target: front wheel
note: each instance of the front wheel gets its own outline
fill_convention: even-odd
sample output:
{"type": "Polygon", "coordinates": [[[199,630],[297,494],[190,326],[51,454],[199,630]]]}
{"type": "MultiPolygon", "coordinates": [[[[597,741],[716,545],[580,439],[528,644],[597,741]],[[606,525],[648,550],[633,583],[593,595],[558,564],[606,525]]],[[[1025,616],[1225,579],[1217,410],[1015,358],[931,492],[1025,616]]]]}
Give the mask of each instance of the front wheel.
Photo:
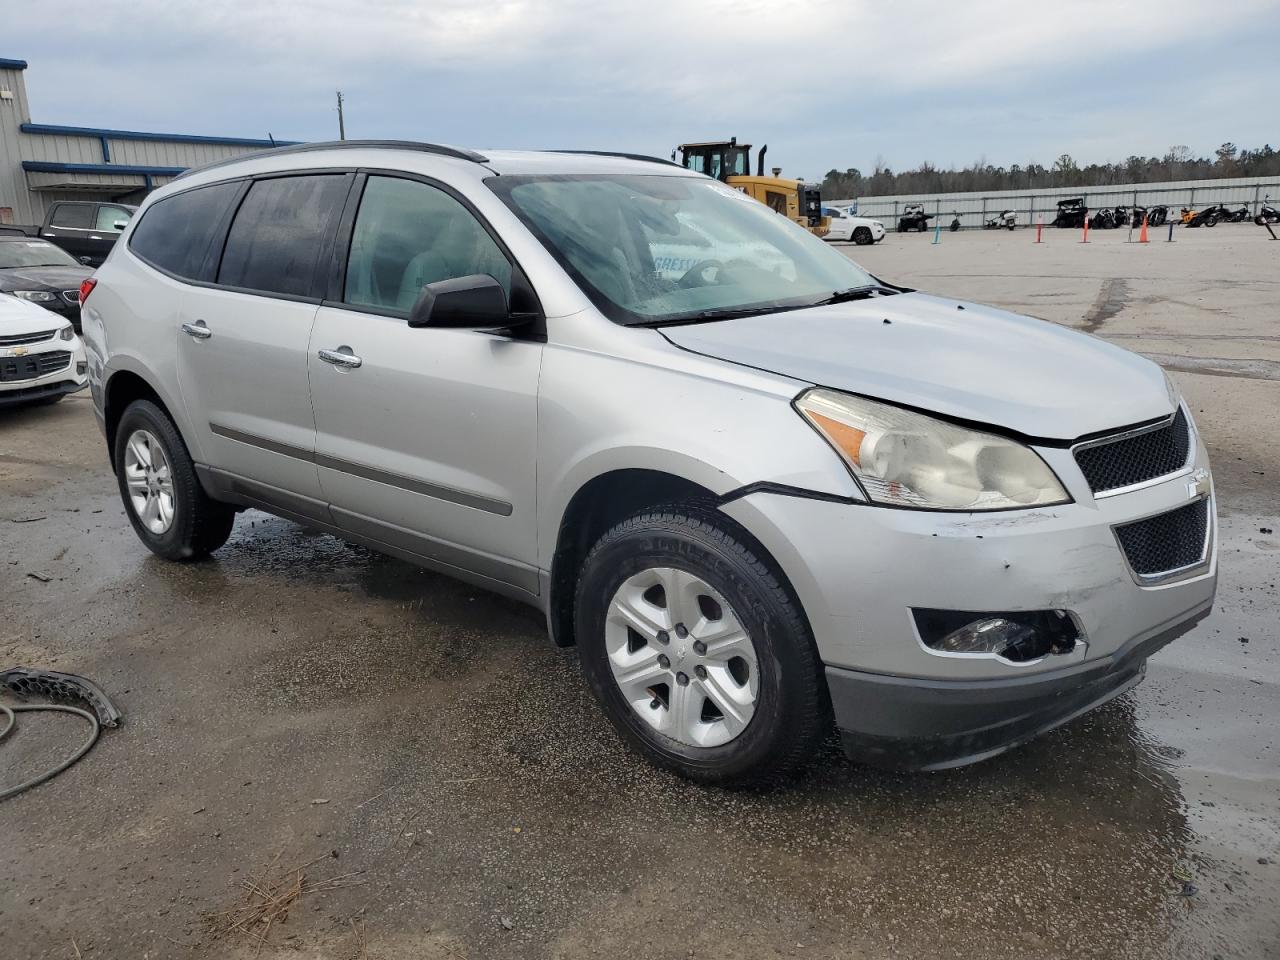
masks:
{"type": "Polygon", "coordinates": [[[864,226],[860,226],[853,231],[852,238],[853,242],[857,245],[867,245],[872,243],[873,241],[870,229],[864,226]]]}
{"type": "Polygon", "coordinates": [[[168,414],[152,401],[136,400],[126,408],[116,428],[114,461],[121,495],[131,523],[138,536],[151,551],[168,560],[183,561],[202,559],[227,542],[234,522],[235,509],[208,496],[201,487],[185,444],[168,414]]]}
{"type": "Polygon", "coordinates": [[[803,613],[771,564],[732,521],[711,509],[677,506],[639,514],[615,526],[599,540],[586,559],[576,593],[576,632],[584,673],[604,712],[631,747],[658,765],[705,784],[731,784],[773,781],[802,766],[815,752],[825,725],[826,704],[823,673],[803,613]]]}

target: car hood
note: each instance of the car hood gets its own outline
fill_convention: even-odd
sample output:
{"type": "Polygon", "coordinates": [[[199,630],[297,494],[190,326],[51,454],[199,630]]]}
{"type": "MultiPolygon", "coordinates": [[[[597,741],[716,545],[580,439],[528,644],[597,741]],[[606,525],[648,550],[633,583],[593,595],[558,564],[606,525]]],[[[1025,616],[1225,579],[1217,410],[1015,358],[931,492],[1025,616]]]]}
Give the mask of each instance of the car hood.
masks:
{"type": "Polygon", "coordinates": [[[66,324],[64,318],[41,307],[0,292],[0,338],[54,330],[66,324]]]}
{"type": "Polygon", "coordinates": [[[92,274],[93,270],[87,267],[67,266],[20,267],[0,269],[0,290],[34,289],[61,290],[77,289],[81,281],[92,274]]]}
{"type": "Polygon", "coordinates": [[[798,380],[1010,430],[1031,438],[1067,440],[1172,414],[1174,406],[1164,374],[1155,363],[1100,339],[1047,322],[979,305],[912,293],[802,310],[662,329],[669,341],[689,351],[784,375],[798,380]]]}

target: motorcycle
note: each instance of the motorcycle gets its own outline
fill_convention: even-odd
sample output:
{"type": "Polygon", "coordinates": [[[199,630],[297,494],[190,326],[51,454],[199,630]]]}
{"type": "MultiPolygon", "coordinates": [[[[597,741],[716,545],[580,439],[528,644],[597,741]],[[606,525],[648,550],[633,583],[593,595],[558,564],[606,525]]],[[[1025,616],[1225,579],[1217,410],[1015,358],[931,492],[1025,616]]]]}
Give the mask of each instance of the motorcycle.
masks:
{"type": "Polygon", "coordinates": [[[1004,228],[1012,230],[1016,227],[1016,215],[1014,211],[1010,210],[1004,210],[1001,213],[986,220],[983,225],[984,229],[999,229],[1004,228]]]}
{"type": "Polygon", "coordinates": [[[1113,211],[1109,208],[1103,208],[1089,218],[1089,227],[1092,229],[1113,229],[1116,225],[1113,211]]]}
{"type": "Polygon", "coordinates": [[[1168,205],[1157,205],[1152,207],[1147,211],[1149,227],[1155,227],[1162,226],[1168,222],[1168,205]]]}
{"type": "Polygon", "coordinates": [[[960,230],[961,226],[960,219],[957,212],[953,212],[953,218],[949,226],[950,232],[956,232],[960,230]]]}
{"type": "Polygon", "coordinates": [[[1116,206],[1113,215],[1114,224],[1117,228],[1123,226],[1129,225],[1131,216],[1129,208],[1125,206],[1116,206]]]}
{"type": "Polygon", "coordinates": [[[1184,216],[1184,225],[1191,227],[1205,226],[1210,228],[1230,216],[1230,211],[1223,205],[1211,205],[1199,211],[1192,211],[1189,218],[1184,216]]]}
{"type": "Polygon", "coordinates": [[[1227,222],[1238,223],[1245,222],[1250,219],[1250,212],[1247,203],[1235,210],[1228,210],[1224,205],[1223,209],[1227,211],[1225,216],[1222,219],[1227,222]]]}
{"type": "Polygon", "coordinates": [[[1280,223],[1280,213],[1270,202],[1270,195],[1268,194],[1265,202],[1254,219],[1255,224],[1259,225],[1280,223]]]}
{"type": "MultiPolygon", "coordinates": [[[[1147,208],[1139,206],[1134,206],[1129,213],[1130,219],[1133,226],[1141,226],[1145,218],[1150,218],[1150,214],[1147,208]]],[[[1148,220],[1148,226],[1150,226],[1150,221],[1148,220]]]]}

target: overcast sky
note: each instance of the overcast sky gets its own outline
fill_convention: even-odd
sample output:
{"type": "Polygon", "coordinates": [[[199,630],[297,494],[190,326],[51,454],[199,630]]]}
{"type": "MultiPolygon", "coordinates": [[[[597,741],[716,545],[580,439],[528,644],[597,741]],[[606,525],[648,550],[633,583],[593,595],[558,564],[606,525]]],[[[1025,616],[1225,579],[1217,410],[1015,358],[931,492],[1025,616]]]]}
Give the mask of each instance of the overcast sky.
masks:
{"type": "Polygon", "coordinates": [[[480,147],[613,149],[665,155],[680,141],[728,138],[769,146],[769,163],[814,180],[832,168],[889,166],[1044,163],[1067,151],[1080,163],[1162,153],[1175,143],[1207,155],[1225,139],[1243,146],[1280,145],[1280,0],[745,0],[741,2],[570,0],[133,0],[128,1],[0,0],[0,57],[25,59],[33,121],[127,129],[309,140],[337,138],[334,89],[347,95],[347,136],[423,139],[480,147]]]}

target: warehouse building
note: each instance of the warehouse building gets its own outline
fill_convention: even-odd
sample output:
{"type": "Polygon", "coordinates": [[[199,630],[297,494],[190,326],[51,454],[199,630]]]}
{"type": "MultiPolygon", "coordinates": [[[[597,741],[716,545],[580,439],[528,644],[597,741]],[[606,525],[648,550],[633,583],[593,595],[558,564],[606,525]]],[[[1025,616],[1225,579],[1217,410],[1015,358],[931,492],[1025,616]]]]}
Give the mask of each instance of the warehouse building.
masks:
{"type": "Polygon", "coordinates": [[[157,133],[56,125],[32,122],[24,81],[26,61],[0,58],[0,223],[42,223],[48,206],[60,199],[111,201],[138,204],[149,191],[166,183],[186,169],[249,152],[293,142],[227,137],[157,133]]]}

